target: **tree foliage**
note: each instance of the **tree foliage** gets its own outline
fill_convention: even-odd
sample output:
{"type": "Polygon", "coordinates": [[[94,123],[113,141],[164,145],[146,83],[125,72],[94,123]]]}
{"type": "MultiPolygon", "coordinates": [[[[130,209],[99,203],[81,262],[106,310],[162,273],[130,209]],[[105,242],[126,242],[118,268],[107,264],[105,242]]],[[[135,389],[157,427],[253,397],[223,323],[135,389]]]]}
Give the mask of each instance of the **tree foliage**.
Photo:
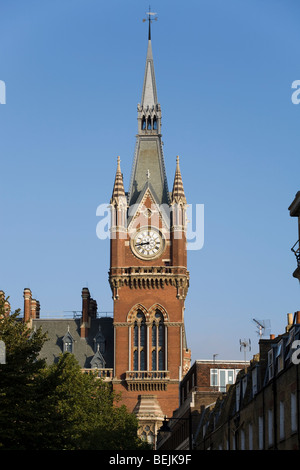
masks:
{"type": "Polygon", "coordinates": [[[137,437],[138,419],[123,406],[119,406],[119,397],[112,390],[110,384],[99,379],[92,373],[83,373],[74,356],[69,353],[62,354],[58,363],[47,366],[44,360],[38,358],[41,347],[47,339],[40,329],[33,331],[19,317],[19,310],[8,316],[4,316],[4,302],[0,300],[0,339],[6,344],[6,364],[0,364],[0,449],[37,450],[124,450],[145,449],[150,448],[137,437]]]}

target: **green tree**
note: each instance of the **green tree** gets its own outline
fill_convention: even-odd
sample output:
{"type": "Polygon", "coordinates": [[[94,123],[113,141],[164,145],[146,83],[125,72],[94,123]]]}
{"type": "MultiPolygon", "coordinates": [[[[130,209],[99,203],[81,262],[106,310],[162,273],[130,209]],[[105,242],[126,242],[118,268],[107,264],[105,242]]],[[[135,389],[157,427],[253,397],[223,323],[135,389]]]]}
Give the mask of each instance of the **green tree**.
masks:
{"type": "Polygon", "coordinates": [[[8,316],[5,315],[4,308],[4,299],[0,300],[0,340],[4,341],[6,348],[6,364],[0,364],[0,448],[25,449],[32,438],[31,429],[32,431],[33,411],[36,407],[36,377],[45,366],[45,363],[38,356],[46,337],[40,330],[33,332],[26,323],[19,319],[19,310],[8,316]]]}
{"type": "Polygon", "coordinates": [[[119,397],[112,391],[111,386],[95,376],[93,372],[84,374],[74,356],[69,353],[62,354],[58,363],[48,366],[38,356],[47,336],[40,329],[33,331],[19,316],[19,310],[8,316],[4,316],[4,301],[0,301],[0,339],[6,344],[6,364],[0,364],[0,449],[37,450],[122,450],[149,449],[149,446],[137,438],[138,423],[135,416],[127,411],[126,406],[119,406],[119,397]]]}
{"type": "Polygon", "coordinates": [[[60,357],[59,363],[51,365],[45,372],[44,383],[46,389],[51,392],[47,395],[46,405],[55,409],[56,423],[55,427],[56,439],[61,448],[68,450],[128,450],[149,448],[137,436],[137,430],[138,424],[135,416],[127,411],[126,406],[118,406],[119,397],[114,394],[110,385],[99,379],[92,373],[83,373],[78,363],[72,354],[66,353],[60,357]]]}

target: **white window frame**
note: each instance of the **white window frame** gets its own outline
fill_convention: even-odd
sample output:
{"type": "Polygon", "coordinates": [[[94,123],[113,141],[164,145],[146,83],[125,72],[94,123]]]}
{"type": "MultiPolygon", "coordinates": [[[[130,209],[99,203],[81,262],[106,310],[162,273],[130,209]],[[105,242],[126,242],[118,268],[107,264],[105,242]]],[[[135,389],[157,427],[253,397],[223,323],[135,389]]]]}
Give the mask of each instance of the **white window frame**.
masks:
{"type": "Polygon", "coordinates": [[[218,391],[225,392],[226,390],[227,385],[231,385],[234,384],[238,373],[241,369],[238,369],[216,368],[211,368],[210,371],[210,386],[213,387],[217,388],[218,391]],[[224,390],[224,385],[221,385],[220,376],[221,372],[225,372],[225,388],[224,390]],[[228,380],[231,373],[233,378],[232,382],[228,380]],[[212,379],[216,379],[215,381],[212,379]]]}

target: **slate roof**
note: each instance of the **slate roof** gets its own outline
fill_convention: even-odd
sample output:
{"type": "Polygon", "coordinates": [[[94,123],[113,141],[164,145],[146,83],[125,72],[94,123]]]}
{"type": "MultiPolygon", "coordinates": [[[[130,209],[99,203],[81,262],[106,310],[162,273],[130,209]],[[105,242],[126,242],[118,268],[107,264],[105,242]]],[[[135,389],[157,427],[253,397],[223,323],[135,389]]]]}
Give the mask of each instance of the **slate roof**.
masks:
{"type": "Polygon", "coordinates": [[[105,368],[113,368],[113,319],[108,317],[101,318],[91,318],[91,325],[87,339],[80,337],[80,329],[81,319],[33,319],[33,328],[37,328],[41,327],[43,332],[47,332],[48,339],[41,350],[40,357],[45,358],[48,365],[58,361],[59,356],[63,353],[63,337],[69,332],[74,341],[72,351],[76,358],[79,364],[83,368],[91,368],[91,361],[97,352],[95,345],[95,338],[98,333],[100,328],[105,340],[105,351],[101,353],[105,361],[105,368]]]}

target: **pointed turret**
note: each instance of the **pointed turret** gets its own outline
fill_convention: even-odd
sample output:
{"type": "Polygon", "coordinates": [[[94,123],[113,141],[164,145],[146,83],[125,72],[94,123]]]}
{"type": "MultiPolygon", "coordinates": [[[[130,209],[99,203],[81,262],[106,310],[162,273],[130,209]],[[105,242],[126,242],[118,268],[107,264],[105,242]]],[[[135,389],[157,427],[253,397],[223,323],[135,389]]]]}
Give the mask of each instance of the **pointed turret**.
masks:
{"type": "Polygon", "coordinates": [[[172,194],[172,203],[177,203],[177,204],[181,203],[186,204],[186,199],[185,195],[184,190],[181,173],[179,163],[179,156],[177,156],[177,159],[176,168],[173,187],[172,194]]]}
{"type": "Polygon", "coordinates": [[[120,158],[118,155],[117,163],[117,167],[114,185],[112,194],[111,203],[115,200],[117,200],[118,201],[120,197],[125,197],[125,193],[123,181],[123,176],[121,171],[120,162],[120,158]]]}

